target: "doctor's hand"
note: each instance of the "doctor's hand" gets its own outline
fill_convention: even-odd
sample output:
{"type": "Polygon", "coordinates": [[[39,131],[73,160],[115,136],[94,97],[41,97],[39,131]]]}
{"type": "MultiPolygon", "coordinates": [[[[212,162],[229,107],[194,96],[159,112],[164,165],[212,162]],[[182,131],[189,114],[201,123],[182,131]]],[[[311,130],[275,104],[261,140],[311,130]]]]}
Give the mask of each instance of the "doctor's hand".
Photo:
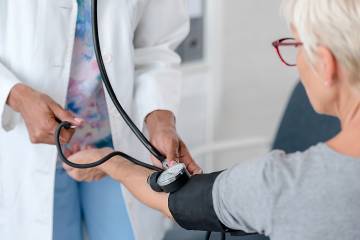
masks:
{"type": "MultiPolygon", "coordinates": [[[[190,174],[198,174],[202,173],[202,169],[199,166],[193,159],[187,147],[178,135],[176,129],[175,117],[171,112],[163,110],[159,110],[151,113],[147,116],[146,121],[147,127],[149,131],[150,141],[162,154],[166,155],[168,163],[171,165],[176,162],[180,162],[185,164],[190,174]]],[[[161,163],[155,157],[151,156],[151,159],[154,164],[159,167],[162,167],[161,163]]]]}
{"type": "MultiPolygon", "coordinates": [[[[54,138],[55,130],[58,125],[57,119],[61,121],[67,121],[76,126],[80,126],[84,122],[80,119],[76,118],[69,112],[65,110],[58,104],[48,96],[33,89],[23,84],[17,84],[11,91],[7,100],[7,104],[15,111],[20,113],[26,125],[31,142],[35,144],[54,144],[54,138]]],[[[61,134],[60,139],[63,144],[69,142],[74,132],[73,128],[66,130],[64,129],[61,134]]]]}

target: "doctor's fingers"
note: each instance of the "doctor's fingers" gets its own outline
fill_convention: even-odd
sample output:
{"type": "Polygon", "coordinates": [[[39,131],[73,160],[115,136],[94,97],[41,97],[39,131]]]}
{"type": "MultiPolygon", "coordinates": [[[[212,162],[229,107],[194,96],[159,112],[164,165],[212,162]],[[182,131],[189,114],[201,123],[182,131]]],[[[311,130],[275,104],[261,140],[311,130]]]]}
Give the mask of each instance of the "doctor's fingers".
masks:
{"type": "MultiPolygon", "coordinates": [[[[55,127],[51,127],[56,124],[55,122],[50,125],[49,127],[48,125],[44,126],[28,127],[29,131],[29,135],[30,141],[34,144],[48,144],[53,145],[55,142],[55,127]]],[[[62,136],[60,140],[63,144],[64,143],[66,139],[65,140],[62,136]]]]}
{"type": "Polygon", "coordinates": [[[184,163],[187,169],[191,175],[200,174],[204,173],[203,172],[203,171],[199,165],[194,161],[187,147],[183,141],[181,139],[180,141],[180,162],[184,163]]]}
{"type": "MultiPolygon", "coordinates": [[[[77,127],[81,126],[84,122],[82,119],[74,117],[74,115],[70,112],[65,110],[58,104],[54,102],[52,102],[49,106],[53,113],[56,119],[58,119],[61,121],[65,121],[70,122],[73,126],[77,127]]],[[[60,137],[60,139],[63,144],[69,142],[75,131],[72,127],[71,129],[62,129],[60,137]]],[[[52,132],[54,133],[56,129],[58,123],[54,126],[53,127],[52,132]]]]}
{"type": "Polygon", "coordinates": [[[57,103],[52,101],[53,102],[49,103],[49,107],[53,113],[55,117],[61,121],[66,121],[70,123],[74,126],[78,127],[82,125],[84,121],[82,119],[74,117],[74,115],[70,112],[66,110],[58,104],[57,103]]]}
{"type": "MultiPolygon", "coordinates": [[[[166,156],[166,160],[168,165],[171,166],[177,161],[179,154],[179,141],[176,139],[167,140],[168,141],[165,141],[161,144],[154,143],[157,148],[159,148],[160,152],[166,156]]],[[[156,157],[152,156],[151,155],[151,160],[155,166],[160,167],[158,168],[163,168],[163,166],[159,160],[156,157]]]]}
{"type": "Polygon", "coordinates": [[[179,149],[180,147],[178,137],[174,138],[167,139],[166,143],[164,147],[165,148],[164,152],[166,156],[166,161],[167,159],[168,163],[174,162],[179,160],[180,155],[179,149]]]}
{"type": "Polygon", "coordinates": [[[163,166],[159,160],[155,157],[151,155],[150,159],[151,161],[155,166],[159,168],[163,168],[163,166]]]}
{"type": "MultiPolygon", "coordinates": [[[[72,128],[68,129],[64,129],[64,127],[61,131],[60,136],[60,140],[61,144],[65,144],[69,142],[75,132],[75,129],[72,128]]],[[[57,128],[59,123],[55,120],[48,124],[51,124],[48,130],[48,134],[49,142],[48,144],[55,144],[55,134],[56,128],[57,128]]]]}

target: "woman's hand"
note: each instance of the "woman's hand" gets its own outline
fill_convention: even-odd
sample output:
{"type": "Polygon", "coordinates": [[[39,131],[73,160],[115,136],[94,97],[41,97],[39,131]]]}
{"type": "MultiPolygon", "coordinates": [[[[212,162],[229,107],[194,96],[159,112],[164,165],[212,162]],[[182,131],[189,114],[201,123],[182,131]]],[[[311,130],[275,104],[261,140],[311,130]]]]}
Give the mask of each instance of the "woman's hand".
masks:
{"type": "MultiPolygon", "coordinates": [[[[55,130],[58,125],[57,119],[61,121],[67,121],[75,126],[79,126],[82,124],[83,120],[76,118],[69,112],[65,110],[48,96],[36,91],[29,87],[23,84],[17,84],[11,91],[6,103],[15,111],[20,113],[26,125],[31,142],[35,144],[54,144],[54,138],[55,130]]],[[[60,139],[63,144],[69,142],[74,133],[74,129],[64,129],[61,134],[60,139]]]]}
{"type": "MultiPolygon", "coordinates": [[[[69,166],[64,163],[63,166],[66,171],[70,177],[77,181],[84,181],[88,182],[100,180],[108,174],[104,170],[105,165],[109,164],[109,161],[100,166],[94,168],[86,169],[81,169],[73,168],[69,166]]],[[[85,164],[94,162],[108,154],[114,151],[110,148],[95,149],[88,147],[81,151],[73,151],[77,153],[70,156],[69,159],[72,162],[80,164],[85,164]]]]}
{"type": "MultiPolygon", "coordinates": [[[[185,143],[181,140],[176,131],[175,117],[172,113],[168,111],[159,110],[151,113],[147,116],[146,121],[147,126],[149,131],[150,138],[150,142],[156,147],[164,154],[166,155],[168,163],[171,165],[176,161],[181,162],[185,164],[190,174],[198,174],[202,172],[201,168],[198,165],[192,158],[185,143]]],[[[160,167],[162,167],[159,161],[155,157],[151,156],[151,159],[154,164],[160,167]]]]}

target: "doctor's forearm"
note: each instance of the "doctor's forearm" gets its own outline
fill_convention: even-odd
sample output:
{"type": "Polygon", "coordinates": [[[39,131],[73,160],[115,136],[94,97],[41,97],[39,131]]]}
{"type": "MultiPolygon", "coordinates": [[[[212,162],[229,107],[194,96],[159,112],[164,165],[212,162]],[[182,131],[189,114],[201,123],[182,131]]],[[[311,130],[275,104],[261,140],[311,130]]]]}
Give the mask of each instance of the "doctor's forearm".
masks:
{"type": "Polygon", "coordinates": [[[152,208],[160,211],[168,217],[172,217],[168,207],[168,194],[164,193],[160,193],[154,192],[148,184],[147,181],[148,176],[150,176],[153,171],[144,168],[133,164],[125,160],[119,158],[115,158],[103,165],[102,170],[104,171],[115,180],[120,182],[140,201],[146,205],[152,208]]]}

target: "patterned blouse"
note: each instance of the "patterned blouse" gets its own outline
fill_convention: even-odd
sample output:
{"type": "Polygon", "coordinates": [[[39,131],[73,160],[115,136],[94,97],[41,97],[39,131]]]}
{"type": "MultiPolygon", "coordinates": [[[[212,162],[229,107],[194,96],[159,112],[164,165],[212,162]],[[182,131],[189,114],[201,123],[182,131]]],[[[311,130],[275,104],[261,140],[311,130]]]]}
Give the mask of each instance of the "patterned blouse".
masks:
{"type": "Polygon", "coordinates": [[[91,0],[78,0],[78,15],[76,27],[75,40],[72,61],[69,85],[67,95],[66,108],[77,116],[85,120],[84,126],[78,129],[72,139],[71,144],[80,144],[80,146],[85,146],[90,145],[94,147],[112,147],[112,140],[107,106],[99,69],[96,59],[92,37],[91,20],[91,0]]]}

